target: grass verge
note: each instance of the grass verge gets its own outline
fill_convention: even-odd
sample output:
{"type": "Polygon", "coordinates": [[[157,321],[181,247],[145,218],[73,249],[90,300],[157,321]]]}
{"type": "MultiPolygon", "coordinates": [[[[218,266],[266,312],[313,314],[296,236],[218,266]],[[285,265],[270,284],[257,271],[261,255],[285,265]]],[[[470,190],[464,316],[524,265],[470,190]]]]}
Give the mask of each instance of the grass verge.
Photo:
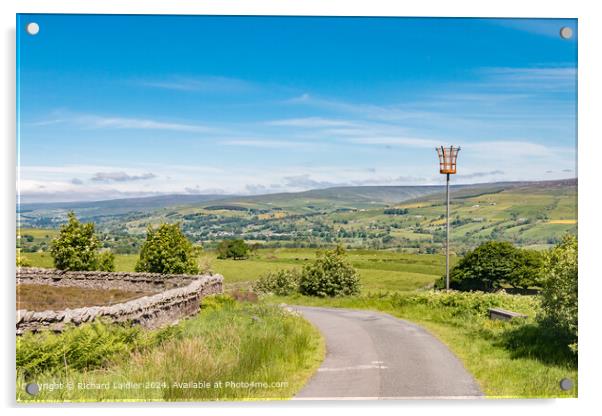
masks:
{"type": "Polygon", "coordinates": [[[181,401],[287,399],[294,395],[305,383],[322,361],[324,354],[324,345],[321,335],[308,322],[273,305],[236,302],[226,295],[208,298],[201,313],[174,326],[163,330],[148,331],[137,328],[120,328],[116,325],[93,324],[71,329],[59,335],[30,335],[17,340],[17,401],[181,401]],[[28,396],[23,387],[29,382],[36,382],[41,388],[38,396],[28,396]]]}

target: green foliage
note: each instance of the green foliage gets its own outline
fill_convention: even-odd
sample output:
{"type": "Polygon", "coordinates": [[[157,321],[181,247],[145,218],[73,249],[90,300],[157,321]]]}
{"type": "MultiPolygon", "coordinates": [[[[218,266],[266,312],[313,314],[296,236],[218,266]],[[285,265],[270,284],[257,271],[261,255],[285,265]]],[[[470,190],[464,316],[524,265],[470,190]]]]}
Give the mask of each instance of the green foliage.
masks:
{"type": "Polygon", "coordinates": [[[17,253],[16,262],[16,266],[19,267],[31,267],[32,265],[31,261],[19,253],[17,253]]]}
{"type": "Polygon", "coordinates": [[[502,308],[517,311],[529,311],[532,315],[539,305],[537,298],[526,296],[521,296],[506,294],[505,292],[493,293],[486,293],[477,291],[469,292],[460,292],[454,291],[449,292],[431,291],[415,294],[395,294],[391,295],[392,304],[401,307],[412,305],[423,305],[434,310],[438,310],[445,309],[452,317],[475,317],[487,318],[489,308],[502,308]]]}
{"type": "Polygon", "coordinates": [[[226,259],[230,258],[235,259],[245,259],[248,257],[249,247],[243,240],[239,239],[235,239],[233,240],[225,240],[221,241],[217,248],[218,259],[226,259]]]}
{"type": "Polygon", "coordinates": [[[281,296],[286,296],[298,292],[299,290],[300,272],[296,269],[283,269],[271,272],[270,272],[262,276],[255,282],[253,287],[254,291],[261,293],[269,293],[281,296]]]}
{"type": "Polygon", "coordinates": [[[110,261],[111,263],[112,253],[105,254],[99,252],[101,246],[99,241],[95,234],[95,228],[93,223],[87,223],[83,224],[78,220],[73,212],[68,213],[68,222],[60,227],[59,237],[52,240],[50,252],[54,260],[54,265],[57,269],[64,270],[84,271],[97,270],[107,270],[111,268],[110,261]]]}
{"type": "Polygon", "coordinates": [[[98,256],[98,270],[102,271],[113,272],[115,271],[115,257],[113,253],[109,250],[105,250],[100,252],[98,256]]]}
{"type": "Polygon", "coordinates": [[[16,367],[27,378],[33,378],[37,375],[47,372],[55,372],[71,370],[89,370],[105,366],[112,360],[120,356],[155,345],[165,339],[168,333],[164,334],[161,330],[155,332],[145,331],[138,326],[125,326],[114,324],[105,324],[99,321],[67,329],[59,334],[47,332],[35,334],[29,332],[17,338],[16,349],[16,367]]]}
{"type": "Polygon", "coordinates": [[[359,294],[360,290],[360,280],[357,271],[346,261],[344,249],[340,246],[335,249],[318,252],[316,260],[312,263],[304,266],[299,283],[299,290],[301,294],[312,296],[324,297],[347,296],[359,294]]]}
{"type": "Polygon", "coordinates": [[[139,259],[135,267],[136,272],[148,272],[166,274],[197,274],[199,271],[195,256],[195,251],[191,243],[182,232],[179,223],[173,224],[164,224],[155,229],[151,226],[148,227],[146,240],[142,246],[139,259]]]}
{"type": "Polygon", "coordinates": [[[542,324],[551,326],[567,336],[572,350],[577,352],[578,324],[578,246],[576,237],[567,234],[559,244],[547,253],[544,264],[544,274],[546,278],[542,294],[542,306],[543,312],[540,317],[542,324]]]}
{"type": "Polygon", "coordinates": [[[161,400],[166,401],[269,398],[280,399],[291,397],[302,387],[322,361],[324,350],[321,336],[315,328],[302,318],[278,306],[259,303],[237,302],[230,296],[218,295],[203,299],[201,313],[176,325],[158,332],[135,328],[125,328],[112,324],[105,327],[109,334],[117,334],[112,338],[98,338],[94,332],[88,337],[74,337],[72,331],[78,332],[79,328],[70,329],[60,335],[27,335],[18,339],[17,387],[34,380],[38,383],[67,382],[106,383],[110,386],[127,381],[142,383],[160,381],[166,383],[160,388],[142,389],[138,391],[117,388],[101,389],[67,389],[43,390],[36,396],[28,396],[23,388],[17,388],[17,401],[70,401],[161,400]],[[25,367],[40,355],[41,351],[51,351],[53,358],[41,373],[25,367]],[[83,349],[73,343],[82,342],[90,353],[94,365],[87,365],[88,358],[82,359],[76,366],[70,352],[72,348],[83,349]],[[174,388],[174,383],[205,381],[212,385],[221,381],[223,388],[174,388]],[[227,381],[257,382],[248,387],[227,387],[227,381]],[[101,349],[112,357],[105,360],[96,359],[101,349]],[[46,336],[52,340],[53,348],[47,348],[46,336]],[[286,382],[282,388],[274,388],[272,384],[286,382]],[[63,353],[67,354],[67,368],[63,363],[63,353]],[[134,332],[130,338],[125,337],[129,331],[134,332]],[[111,343],[118,344],[113,352],[111,343]],[[95,342],[103,345],[97,349],[95,342]]]}
{"type": "MultiPolygon", "coordinates": [[[[468,252],[450,272],[450,288],[463,291],[477,290],[482,291],[491,291],[501,288],[504,284],[523,289],[541,284],[542,268],[542,257],[538,251],[520,249],[507,242],[489,241],[468,252]]],[[[441,277],[436,283],[435,288],[445,288],[445,277],[441,277]]]]}
{"type": "Polygon", "coordinates": [[[507,283],[516,288],[521,288],[526,289],[530,287],[541,287],[543,284],[543,265],[544,257],[540,251],[517,248],[515,253],[513,269],[507,277],[507,283]]]}

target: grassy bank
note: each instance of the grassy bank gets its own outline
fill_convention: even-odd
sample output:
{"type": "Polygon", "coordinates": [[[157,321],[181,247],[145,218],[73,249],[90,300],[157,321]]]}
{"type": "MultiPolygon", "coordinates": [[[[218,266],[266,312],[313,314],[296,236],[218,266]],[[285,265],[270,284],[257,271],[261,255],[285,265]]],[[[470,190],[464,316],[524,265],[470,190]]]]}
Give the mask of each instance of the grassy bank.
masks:
{"type": "Polygon", "coordinates": [[[577,367],[576,358],[568,349],[565,342],[555,334],[538,326],[533,318],[538,310],[538,301],[532,297],[501,294],[424,292],[418,293],[375,294],[356,297],[332,299],[311,298],[298,295],[286,297],[270,297],[271,301],[292,304],[378,310],[422,325],[447,345],[460,359],[477,380],[485,394],[492,398],[557,397],[577,397],[577,367]],[[527,314],[529,319],[509,322],[488,319],[487,312],[488,307],[500,307],[527,314]],[[562,391],[559,387],[559,381],[566,377],[575,381],[575,387],[569,391],[562,391]]]}
{"type": "Polygon", "coordinates": [[[125,401],[138,400],[153,401],[286,399],[291,397],[301,388],[323,359],[324,347],[321,336],[308,322],[273,305],[234,302],[230,297],[218,296],[207,300],[201,314],[164,330],[149,331],[136,328],[121,328],[114,325],[89,325],[69,330],[60,335],[30,335],[17,340],[17,401],[125,401]],[[34,381],[43,388],[34,398],[23,391],[25,383],[34,381]]]}

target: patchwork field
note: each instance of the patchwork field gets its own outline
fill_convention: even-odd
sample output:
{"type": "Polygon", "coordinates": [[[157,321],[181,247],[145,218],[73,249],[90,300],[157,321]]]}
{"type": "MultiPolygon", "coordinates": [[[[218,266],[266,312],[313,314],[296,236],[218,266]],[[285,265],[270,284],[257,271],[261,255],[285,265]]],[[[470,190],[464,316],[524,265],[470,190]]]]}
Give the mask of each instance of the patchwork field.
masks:
{"type": "MultiPolygon", "coordinates": [[[[268,247],[320,247],[339,243],[354,249],[400,249],[410,253],[442,253],[444,248],[445,228],[444,194],[441,187],[356,187],[324,189],[308,192],[240,197],[231,196],[194,202],[181,196],[167,196],[159,200],[147,199],[147,205],[142,209],[140,200],[105,201],[63,207],[58,204],[40,204],[28,206],[21,216],[21,234],[18,245],[28,252],[48,250],[48,238],[64,220],[68,211],[72,209],[81,220],[94,222],[103,235],[103,245],[119,254],[137,253],[148,226],[155,226],[163,222],[179,222],[188,238],[206,248],[215,248],[218,242],[227,238],[239,238],[268,247]]],[[[577,230],[577,180],[480,184],[452,187],[451,200],[452,236],[455,250],[460,254],[490,239],[509,241],[517,245],[551,247],[567,232],[575,234],[577,230]]]]}

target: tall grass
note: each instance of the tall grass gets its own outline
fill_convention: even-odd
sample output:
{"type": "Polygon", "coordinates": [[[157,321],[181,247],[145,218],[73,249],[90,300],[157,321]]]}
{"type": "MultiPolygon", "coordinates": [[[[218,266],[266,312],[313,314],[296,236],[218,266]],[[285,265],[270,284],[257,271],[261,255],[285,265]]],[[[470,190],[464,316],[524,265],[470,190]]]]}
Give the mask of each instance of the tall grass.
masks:
{"type": "MultiPolygon", "coordinates": [[[[18,362],[17,399],[24,401],[99,401],[160,400],[175,401],[198,400],[246,400],[271,398],[280,399],[288,398],[301,388],[323,359],[324,349],[321,336],[311,325],[301,318],[272,305],[237,302],[227,296],[217,296],[206,301],[202,312],[196,317],[183,321],[162,338],[160,333],[141,331],[153,340],[150,346],[125,348],[108,354],[109,359],[64,368],[59,360],[50,362],[49,365],[36,367],[36,371],[28,371],[23,360],[18,362]],[[49,383],[63,383],[64,388],[43,388],[37,396],[28,396],[24,391],[24,383],[33,381],[43,386],[49,383]]],[[[37,348],[32,335],[27,341],[28,348],[21,348],[28,351],[37,348]]],[[[81,340],[69,339],[66,343],[68,350],[81,340]]]]}

